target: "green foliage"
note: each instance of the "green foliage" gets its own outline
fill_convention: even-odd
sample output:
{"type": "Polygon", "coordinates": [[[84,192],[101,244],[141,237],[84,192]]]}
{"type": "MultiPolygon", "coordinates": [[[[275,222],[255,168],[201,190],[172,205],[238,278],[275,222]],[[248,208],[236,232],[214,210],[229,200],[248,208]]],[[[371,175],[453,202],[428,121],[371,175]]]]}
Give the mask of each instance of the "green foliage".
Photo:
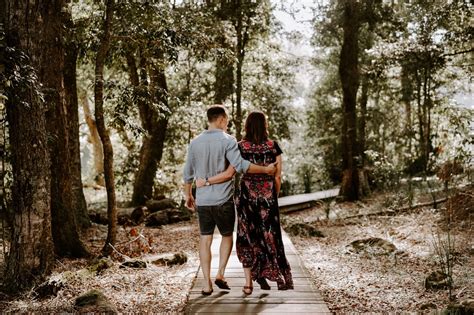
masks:
{"type": "MultiPolygon", "coordinates": [[[[359,57],[361,75],[367,77],[369,83],[368,96],[365,145],[370,178],[377,187],[395,185],[398,181],[398,173],[404,170],[410,174],[433,170],[438,165],[450,159],[466,159],[472,152],[468,149],[472,139],[469,123],[472,119],[472,112],[452,103],[455,94],[473,92],[468,89],[470,83],[469,79],[472,69],[467,52],[471,52],[472,28],[468,22],[472,15],[471,5],[464,1],[416,1],[393,3],[378,1],[360,2],[361,23],[359,45],[361,49],[359,57]],[[407,77],[404,86],[400,79],[405,70],[407,77]],[[451,143],[461,150],[451,149],[451,143]]],[[[341,134],[339,129],[341,125],[340,106],[342,102],[337,67],[337,61],[342,39],[341,25],[342,13],[339,1],[330,1],[319,6],[314,19],[315,32],[312,41],[318,53],[313,60],[314,65],[322,74],[314,86],[307,109],[309,128],[307,132],[308,142],[315,141],[323,151],[326,171],[336,184],[339,180],[340,140],[341,134]]]]}

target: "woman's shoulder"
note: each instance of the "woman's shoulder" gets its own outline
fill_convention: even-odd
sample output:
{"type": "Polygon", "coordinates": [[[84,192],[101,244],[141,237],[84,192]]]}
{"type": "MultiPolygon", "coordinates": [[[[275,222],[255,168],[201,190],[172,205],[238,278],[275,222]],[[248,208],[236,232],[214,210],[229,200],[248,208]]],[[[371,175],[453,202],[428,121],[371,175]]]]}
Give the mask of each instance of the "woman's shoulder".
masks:
{"type": "Polygon", "coordinates": [[[276,140],[268,139],[266,143],[268,147],[274,154],[279,155],[283,152],[282,151],[277,141],[276,140]]]}
{"type": "Polygon", "coordinates": [[[238,144],[239,146],[245,149],[249,149],[252,145],[252,142],[249,141],[245,139],[243,139],[238,142],[238,144]]]}

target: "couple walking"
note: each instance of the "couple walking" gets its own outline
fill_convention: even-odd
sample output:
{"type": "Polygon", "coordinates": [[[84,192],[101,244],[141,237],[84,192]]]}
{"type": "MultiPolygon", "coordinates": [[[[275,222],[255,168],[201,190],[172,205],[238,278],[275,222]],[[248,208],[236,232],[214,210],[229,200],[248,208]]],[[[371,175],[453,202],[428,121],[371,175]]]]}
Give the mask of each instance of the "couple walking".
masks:
{"type": "Polygon", "coordinates": [[[211,245],[216,224],[222,237],[219,253],[219,266],[214,282],[220,289],[230,289],[224,277],[225,270],[233,245],[233,235],[236,207],[238,220],[236,249],[239,260],[243,265],[246,281],[242,291],[247,295],[253,292],[253,281],[257,281],[262,290],[271,290],[266,279],[276,282],[279,290],[293,289],[291,270],[285,255],[281,232],[277,197],[280,189],[281,181],[281,150],[277,142],[270,140],[268,136],[266,118],[262,112],[250,112],[245,124],[245,138],[239,143],[227,133],[228,118],[224,106],[214,105],[207,110],[209,128],[190,142],[184,172],[186,206],[193,210],[197,208],[200,230],[200,260],[205,284],[202,290],[202,295],[210,295],[213,291],[210,273],[211,259],[211,245]],[[235,197],[235,208],[233,193],[233,176],[236,172],[243,173],[240,184],[239,195],[235,197]],[[196,200],[192,194],[192,183],[196,179],[196,200]]]}

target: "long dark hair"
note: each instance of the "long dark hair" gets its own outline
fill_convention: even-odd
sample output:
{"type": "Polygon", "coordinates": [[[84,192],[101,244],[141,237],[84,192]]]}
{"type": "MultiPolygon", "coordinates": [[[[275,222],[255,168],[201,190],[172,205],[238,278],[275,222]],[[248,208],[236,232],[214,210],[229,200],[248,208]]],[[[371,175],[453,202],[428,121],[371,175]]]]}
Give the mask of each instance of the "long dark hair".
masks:
{"type": "Polygon", "coordinates": [[[268,140],[268,133],[266,125],[266,117],[262,112],[258,111],[254,111],[249,114],[246,120],[245,125],[245,134],[244,139],[251,142],[255,144],[259,144],[264,142],[268,140]]]}

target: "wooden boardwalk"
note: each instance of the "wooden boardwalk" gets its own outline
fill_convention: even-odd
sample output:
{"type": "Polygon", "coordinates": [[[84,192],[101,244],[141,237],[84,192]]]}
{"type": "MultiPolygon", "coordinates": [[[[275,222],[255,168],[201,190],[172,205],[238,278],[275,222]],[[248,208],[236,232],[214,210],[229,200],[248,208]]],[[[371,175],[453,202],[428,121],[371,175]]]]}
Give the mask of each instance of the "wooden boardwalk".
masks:
{"type": "MultiPolygon", "coordinates": [[[[283,238],[286,254],[292,269],[295,290],[278,291],[275,282],[269,282],[272,289],[268,291],[260,290],[259,285],[254,282],[254,290],[252,294],[247,296],[243,294],[242,289],[245,279],[241,263],[238,260],[235,250],[235,244],[228,263],[225,276],[232,290],[221,290],[214,284],[214,294],[207,296],[200,295],[204,281],[200,269],[193,284],[185,312],[187,314],[225,313],[230,314],[277,314],[286,313],[293,314],[297,313],[306,314],[330,314],[329,310],[319,293],[312,283],[308,272],[302,263],[294,246],[285,232],[283,238]]],[[[217,232],[213,238],[212,251],[211,277],[215,276],[218,265],[218,254],[221,237],[217,232]]]]}
{"type": "Polygon", "coordinates": [[[278,200],[280,211],[284,213],[303,209],[311,207],[313,202],[319,200],[336,197],[339,193],[339,188],[334,189],[305,194],[293,195],[279,198],[278,200]]]}

